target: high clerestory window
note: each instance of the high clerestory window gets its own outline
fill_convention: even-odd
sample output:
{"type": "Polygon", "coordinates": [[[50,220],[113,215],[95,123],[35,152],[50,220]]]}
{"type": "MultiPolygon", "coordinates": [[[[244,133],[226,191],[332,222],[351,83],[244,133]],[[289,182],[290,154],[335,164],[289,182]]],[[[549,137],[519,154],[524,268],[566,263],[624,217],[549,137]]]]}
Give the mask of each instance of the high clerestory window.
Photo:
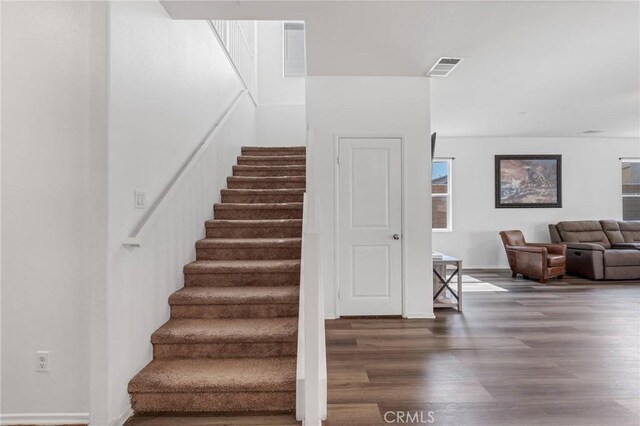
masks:
{"type": "Polygon", "coordinates": [[[305,37],[305,30],[304,23],[300,22],[283,22],[283,75],[286,77],[300,77],[306,75],[305,37]]]}

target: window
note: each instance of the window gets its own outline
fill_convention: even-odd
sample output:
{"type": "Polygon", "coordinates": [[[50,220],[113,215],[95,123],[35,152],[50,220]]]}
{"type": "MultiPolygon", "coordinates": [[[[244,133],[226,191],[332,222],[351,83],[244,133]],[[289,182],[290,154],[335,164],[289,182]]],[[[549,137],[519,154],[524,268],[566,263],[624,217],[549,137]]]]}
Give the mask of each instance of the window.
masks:
{"type": "Polygon", "coordinates": [[[622,186],[623,208],[623,220],[640,220],[640,160],[627,160],[623,159],[622,166],[622,186]]]}
{"type": "Polygon", "coordinates": [[[296,77],[305,76],[306,72],[305,41],[305,32],[304,23],[296,22],[283,22],[283,56],[284,60],[283,67],[283,75],[286,77],[296,77]]]}
{"type": "Polygon", "coordinates": [[[452,160],[434,160],[432,164],[432,229],[435,231],[452,231],[452,217],[451,198],[452,180],[451,178],[452,160]]]}

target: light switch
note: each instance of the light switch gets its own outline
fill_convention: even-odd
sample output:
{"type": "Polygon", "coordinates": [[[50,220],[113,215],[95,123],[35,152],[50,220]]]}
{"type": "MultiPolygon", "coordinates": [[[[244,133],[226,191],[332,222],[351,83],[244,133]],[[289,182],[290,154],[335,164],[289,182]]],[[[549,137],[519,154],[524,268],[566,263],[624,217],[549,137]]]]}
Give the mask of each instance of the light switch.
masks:
{"type": "Polygon", "coordinates": [[[145,209],[146,207],[146,193],[142,191],[134,191],[134,208],[137,209],[145,209]]]}

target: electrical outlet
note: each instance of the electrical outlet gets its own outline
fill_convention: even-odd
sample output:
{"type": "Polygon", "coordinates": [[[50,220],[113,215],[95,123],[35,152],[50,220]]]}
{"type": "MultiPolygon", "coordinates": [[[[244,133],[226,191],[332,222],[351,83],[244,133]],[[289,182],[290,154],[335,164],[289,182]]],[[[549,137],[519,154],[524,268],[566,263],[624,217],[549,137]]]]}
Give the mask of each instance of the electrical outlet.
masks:
{"type": "Polygon", "coordinates": [[[146,193],[142,191],[134,191],[134,208],[137,209],[145,209],[146,207],[146,193]]]}
{"type": "Polygon", "coordinates": [[[48,372],[49,370],[50,352],[48,351],[37,351],[37,362],[36,371],[41,372],[48,372]]]}

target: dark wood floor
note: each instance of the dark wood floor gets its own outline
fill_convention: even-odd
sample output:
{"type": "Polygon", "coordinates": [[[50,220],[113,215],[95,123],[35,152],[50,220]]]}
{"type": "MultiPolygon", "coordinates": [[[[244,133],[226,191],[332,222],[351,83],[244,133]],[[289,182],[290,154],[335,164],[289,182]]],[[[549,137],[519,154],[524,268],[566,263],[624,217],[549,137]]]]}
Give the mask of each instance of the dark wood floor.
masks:
{"type": "Polygon", "coordinates": [[[384,425],[385,412],[388,420],[398,420],[397,414],[435,424],[452,425],[639,425],[640,419],[640,282],[594,282],[570,277],[544,284],[512,278],[506,271],[464,271],[469,275],[505,288],[508,292],[465,292],[465,310],[462,314],[450,309],[436,310],[437,320],[377,319],[343,319],[326,322],[329,390],[328,425],[384,425]]]}
{"type": "MultiPolygon", "coordinates": [[[[491,292],[465,293],[465,312],[461,314],[452,309],[436,310],[437,320],[375,319],[341,319],[326,322],[329,392],[327,425],[333,426],[390,424],[383,421],[386,412],[388,420],[398,420],[396,412],[406,421],[408,412],[410,418],[444,425],[640,425],[640,282],[594,282],[570,277],[560,281],[554,280],[544,285],[520,279],[513,280],[506,271],[464,271],[469,275],[505,288],[509,292],[491,292]]],[[[135,417],[127,425],[283,425],[296,424],[292,416],[223,417],[188,416],[184,417],[135,417]]]]}

